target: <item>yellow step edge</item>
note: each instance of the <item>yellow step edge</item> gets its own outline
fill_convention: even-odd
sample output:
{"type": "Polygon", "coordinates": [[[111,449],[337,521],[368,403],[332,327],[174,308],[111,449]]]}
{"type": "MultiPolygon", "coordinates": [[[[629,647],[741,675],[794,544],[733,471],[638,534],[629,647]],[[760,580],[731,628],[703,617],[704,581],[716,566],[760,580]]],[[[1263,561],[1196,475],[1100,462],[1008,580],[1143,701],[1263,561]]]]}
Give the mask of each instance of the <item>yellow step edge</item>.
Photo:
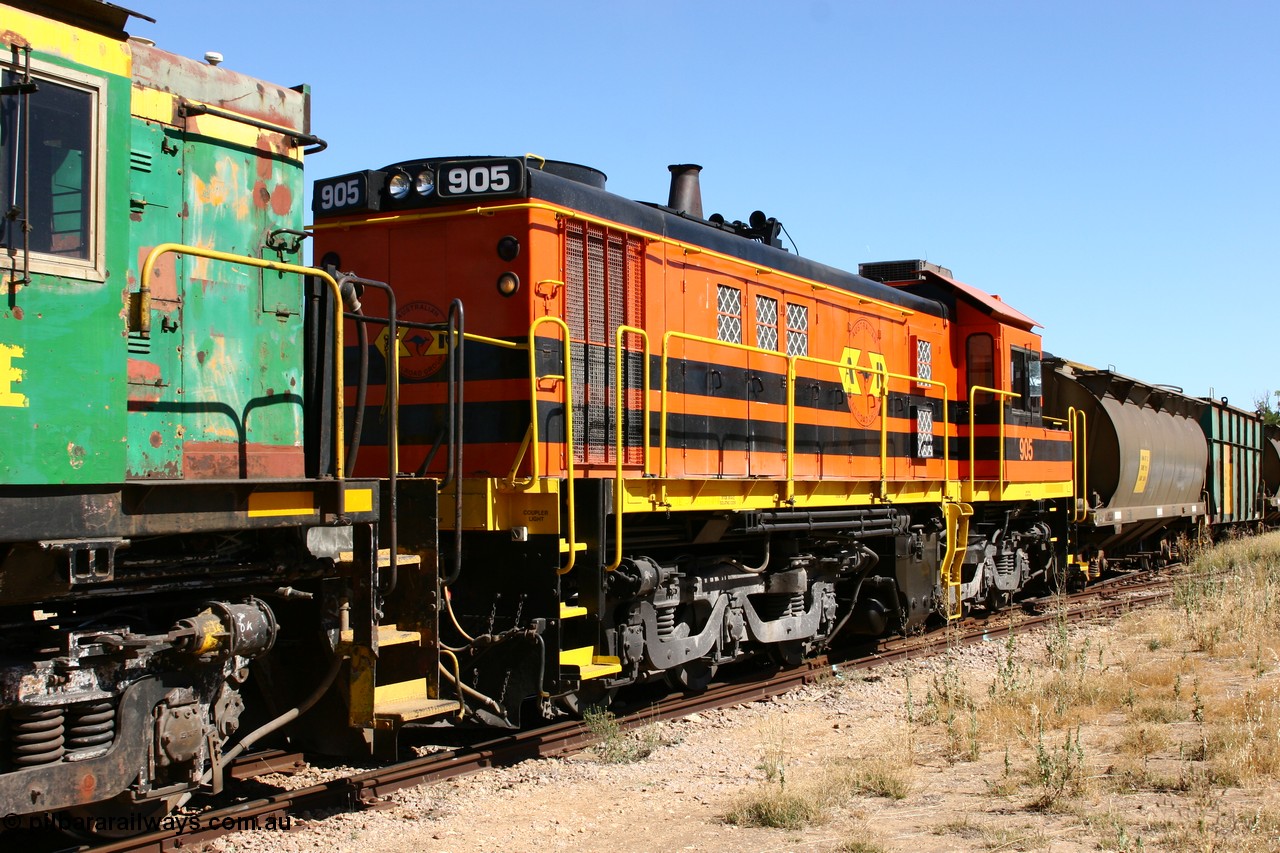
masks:
{"type": "Polygon", "coordinates": [[[380,710],[380,706],[412,700],[427,699],[427,678],[420,678],[411,680],[375,686],[374,691],[374,702],[375,714],[380,710]]]}
{"type": "Polygon", "coordinates": [[[586,680],[616,674],[623,670],[619,658],[607,656],[594,657],[592,664],[580,668],[580,680],[586,680]]]}
{"type": "MultiPolygon", "coordinates": [[[[421,556],[414,554],[406,554],[402,553],[397,555],[397,566],[401,567],[421,564],[421,556]]],[[[390,567],[390,549],[378,549],[378,566],[383,567],[390,567]]],[[[344,563],[354,563],[354,553],[350,551],[343,551],[339,553],[338,561],[344,563]]]]}
{"type": "Polygon", "coordinates": [[[620,673],[622,669],[619,658],[608,656],[595,656],[593,646],[586,646],[562,651],[560,655],[560,665],[577,667],[580,672],[579,677],[584,680],[620,673]]]}
{"type": "MultiPolygon", "coordinates": [[[[380,625],[377,629],[377,641],[379,647],[421,642],[422,638],[421,633],[414,631],[404,631],[393,625],[380,625]]],[[[354,629],[348,629],[340,632],[340,642],[346,644],[354,643],[354,629]]]]}
{"type": "Polygon", "coordinates": [[[578,617],[586,616],[588,612],[586,607],[578,606],[571,606],[561,602],[559,614],[561,620],[578,617]]]}
{"type": "Polygon", "coordinates": [[[594,646],[585,646],[580,648],[561,650],[559,657],[559,662],[561,666],[575,666],[579,667],[588,666],[592,663],[592,659],[594,652],[594,646]]]}
{"type": "MultiPolygon", "coordinates": [[[[587,550],[587,544],[584,542],[575,542],[572,550],[576,552],[582,552],[587,550]]],[[[569,543],[565,540],[561,538],[560,543],[560,553],[566,553],[570,551],[569,543]]]]}

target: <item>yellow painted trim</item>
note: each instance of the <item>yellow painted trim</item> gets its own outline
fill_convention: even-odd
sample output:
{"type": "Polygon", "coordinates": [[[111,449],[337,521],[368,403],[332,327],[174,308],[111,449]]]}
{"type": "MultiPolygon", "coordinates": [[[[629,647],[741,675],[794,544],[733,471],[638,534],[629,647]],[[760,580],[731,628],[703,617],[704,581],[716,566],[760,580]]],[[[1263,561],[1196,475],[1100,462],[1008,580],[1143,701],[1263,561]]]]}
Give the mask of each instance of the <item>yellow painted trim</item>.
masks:
{"type": "Polygon", "coordinates": [[[419,699],[424,699],[428,697],[426,677],[407,681],[375,686],[374,691],[374,704],[375,714],[379,711],[380,707],[393,703],[419,699]]]}
{"type": "Polygon", "coordinates": [[[157,122],[169,125],[175,125],[176,103],[176,97],[170,93],[141,86],[135,83],[132,88],[131,101],[131,112],[134,117],[144,120],[157,122]]]}
{"type": "Polygon", "coordinates": [[[344,503],[344,512],[371,512],[373,508],[373,493],[371,487],[361,489],[348,489],[343,493],[344,503]]]}
{"type": "Polygon", "coordinates": [[[573,649],[562,650],[559,654],[559,663],[563,666],[570,666],[585,667],[591,664],[594,651],[594,647],[589,645],[573,649]]]}
{"type": "Polygon", "coordinates": [[[587,607],[577,606],[570,606],[561,601],[559,615],[562,620],[572,618],[586,616],[588,612],[587,607]]]}
{"type": "Polygon", "coordinates": [[[620,658],[608,656],[594,656],[590,664],[580,667],[579,680],[587,680],[620,673],[622,669],[620,658]]]}
{"type": "Polygon", "coordinates": [[[6,45],[20,44],[24,38],[32,46],[33,54],[57,57],[106,73],[129,78],[132,73],[132,54],[126,42],[93,33],[62,22],[61,23],[5,5],[4,12],[3,34],[0,38],[6,45]]]}
{"type": "Polygon", "coordinates": [[[255,492],[249,495],[247,513],[249,517],[318,516],[319,512],[313,493],[305,491],[293,491],[283,492],[271,491],[269,492],[255,492]]]}

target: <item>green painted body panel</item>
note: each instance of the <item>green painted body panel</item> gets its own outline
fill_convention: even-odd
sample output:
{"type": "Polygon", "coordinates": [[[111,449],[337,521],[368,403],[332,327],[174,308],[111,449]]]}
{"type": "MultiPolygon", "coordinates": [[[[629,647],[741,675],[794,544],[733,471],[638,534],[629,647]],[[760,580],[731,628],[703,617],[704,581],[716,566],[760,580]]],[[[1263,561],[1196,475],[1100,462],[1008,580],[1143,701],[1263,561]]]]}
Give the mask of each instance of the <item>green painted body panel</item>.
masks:
{"type": "Polygon", "coordinates": [[[1208,474],[1206,480],[1209,523],[1216,524],[1260,523],[1264,514],[1262,472],[1263,425],[1261,417],[1255,412],[1242,410],[1206,397],[1206,406],[1200,420],[1209,446],[1208,474]]]}
{"type": "MultiPolygon", "coordinates": [[[[151,333],[149,341],[131,340],[131,400],[128,429],[129,477],[152,479],[300,478],[304,473],[302,278],[218,260],[168,254],[157,265],[151,287],[151,333]]],[[[132,172],[134,213],[129,234],[130,281],[135,283],[149,249],[167,241],[240,256],[298,263],[300,258],[270,249],[272,231],[303,227],[301,158],[294,159],[284,136],[243,123],[209,116],[160,115],[154,98],[147,117],[133,117],[134,165],[132,172]]],[[[134,83],[145,95],[164,93],[248,115],[254,120],[303,129],[308,96],[149,47],[134,47],[134,83]]]]}
{"type": "MultiPolygon", "coordinates": [[[[136,43],[130,45],[132,78],[84,67],[33,46],[38,73],[58,75],[61,68],[92,77],[89,87],[104,86],[98,97],[99,193],[93,193],[100,250],[96,269],[51,276],[34,269],[31,283],[12,288],[0,316],[0,484],[117,484],[132,479],[296,478],[304,476],[302,278],[230,263],[166,254],[157,265],[151,285],[150,335],[136,331],[141,269],[150,249],[161,243],[178,243],[233,254],[299,263],[301,258],[267,247],[273,230],[303,228],[301,157],[285,134],[253,127],[252,120],[305,131],[308,96],[136,43]],[[177,108],[185,99],[250,117],[249,122],[184,114],[177,108]]],[[[70,151],[51,170],[30,210],[48,210],[47,233],[80,238],[80,196],[62,196],[62,186],[77,182],[82,162],[70,151]]],[[[52,118],[48,127],[72,127],[52,118]]]]}
{"type": "MultiPolygon", "coordinates": [[[[120,482],[124,474],[126,419],[124,363],[126,346],[124,325],[127,257],[122,219],[112,212],[128,210],[126,172],[107,164],[105,176],[105,241],[105,281],[33,272],[30,284],[6,288],[6,299],[0,311],[0,342],[6,355],[0,363],[0,396],[14,405],[0,405],[0,484],[79,484],[120,482]]],[[[36,45],[32,58],[46,64],[104,78],[106,120],[102,127],[108,152],[128,151],[129,81],[40,52],[36,45]]],[[[51,201],[55,228],[67,226],[66,200],[55,196],[51,201]]]]}

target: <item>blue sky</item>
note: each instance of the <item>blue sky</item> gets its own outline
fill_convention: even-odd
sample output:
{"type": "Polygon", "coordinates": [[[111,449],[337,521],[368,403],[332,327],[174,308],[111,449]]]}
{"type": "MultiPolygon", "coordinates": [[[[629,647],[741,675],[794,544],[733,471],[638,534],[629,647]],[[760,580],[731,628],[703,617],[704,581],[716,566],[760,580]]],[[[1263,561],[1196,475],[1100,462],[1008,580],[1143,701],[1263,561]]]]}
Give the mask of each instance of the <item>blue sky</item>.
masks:
{"type": "Polygon", "coordinates": [[[525,153],[590,164],[609,174],[609,189],[627,197],[666,202],[669,163],[700,163],[705,210],[744,220],[756,208],[780,219],[806,257],[851,270],[864,261],[922,257],[952,269],[957,278],[995,293],[1043,324],[1045,350],[1084,362],[1251,408],[1257,396],[1280,390],[1277,320],[1280,293],[1280,2],[841,2],[833,0],[608,3],[604,2],[370,3],[309,2],[287,11],[235,0],[202,5],[134,0],[129,4],[160,23],[133,22],[130,30],[182,55],[222,52],[228,67],[284,84],[311,84],[314,129],[331,147],[307,163],[312,179],[420,156],[525,153]]]}

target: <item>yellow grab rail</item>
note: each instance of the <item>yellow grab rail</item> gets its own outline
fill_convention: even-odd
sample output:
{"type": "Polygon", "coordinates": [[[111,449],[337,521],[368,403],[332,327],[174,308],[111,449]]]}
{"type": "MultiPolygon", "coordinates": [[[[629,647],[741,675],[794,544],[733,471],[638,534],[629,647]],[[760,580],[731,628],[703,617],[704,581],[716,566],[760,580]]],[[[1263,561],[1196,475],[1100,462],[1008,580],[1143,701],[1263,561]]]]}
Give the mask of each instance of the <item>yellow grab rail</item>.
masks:
{"type": "MultiPolygon", "coordinates": [[[[150,250],[140,271],[139,292],[139,332],[145,335],[150,331],[150,284],[156,262],[161,255],[169,253],[199,257],[212,260],[302,275],[312,275],[324,280],[329,286],[335,301],[333,310],[335,409],[335,422],[341,427],[344,421],[344,407],[343,392],[344,372],[343,327],[341,288],[334,277],[323,269],[226,253],[206,248],[175,243],[161,243],[150,250]]],[[[344,479],[345,463],[345,447],[343,441],[334,441],[334,477],[338,480],[344,479]]],[[[393,376],[399,376],[399,346],[392,346],[393,376]]]]}
{"type": "Polygon", "coordinates": [[[623,435],[624,405],[623,368],[624,334],[638,334],[643,341],[642,432],[642,445],[643,459],[641,469],[642,475],[649,472],[649,427],[651,412],[649,393],[651,378],[649,335],[642,329],[621,324],[615,332],[615,454],[614,513],[615,519],[614,558],[605,568],[605,572],[612,572],[620,566],[623,554],[622,540],[624,491],[623,482],[623,458],[624,454],[623,435]]]}
{"type": "Polygon", "coordinates": [[[880,437],[880,488],[882,497],[887,493],[887,439],[888,435],[886,409],[889,379],[912,382],[942,389],[942,406],[944,465],[944,492],[950,493],[948,388],[945,382],[892,372],[885,368],[852,366],[845,362],[804,355],[788,356],[788,403],[786,431],[786,499],[789,503],[794,497],[795,482],[794,478],[795,398],[797,391],[796,365],[800,362],[833,367],[841,371],[855,371],[875,374],[878,378],[881,420],[880,437]]]}
{"type": "Polygon", "coordinates": [[[1005,452],[1004,448],[1005,426],[1003,398],[1017,399],[1021,396],[1015,392],[975,385],[970,388],[969,399],[969,494],[967,498],[971,500],[976,482],[975,470],[976,460],[975,410],[976,406],[976,393],[981,392],[991,393],[999,398],[998,410],[999,414],[998,452],[1000,491],[1003,492],[1005,481],[1005,452]]]}
{"type": "Polygon", "coordinates": [[[568,562],[558,570],[558,574],[566,574],[573,569],[576,561],[576,551],[575,504],[573,490],[575,474],[572,395],[572,345],[570,329],[565,321],[557,317],[545,316],[535,319],[529,328],[528,343],[532,416],[531,420],[530,441],[533,451],[532,460],[532,481],[536,482],[541,476],[540,452],[538,419],[538,386],[536,332],[540,325],[549,323],[558,326],[562,334],[564,375],[540,377],[561,380],[564,384],[564,409],[567,487],[567,516],[568,562]]]}
{"type": "Polygon", "coordinates": [[[1077,523],[1087,521],[1088,515],[1088,500],[1087,477],[1088,470],[1087,441],[1087,417],[1084,411],[1071,406],[1068,411],[1068,420],[1072,441],[1072,521],[1077,523]]]}
{"type": "Polygon", "coordinates": [[[659,477],[665,478],[667,473],[667,449],[666,445],[668,406],[668,361],[670,357],[670,340],[677,339],[701,343],[788,360],[792,358],[778,351],[676,331],[668,331],[663,335],[662,346],[660,388],[660,454],[659,477]]]}

